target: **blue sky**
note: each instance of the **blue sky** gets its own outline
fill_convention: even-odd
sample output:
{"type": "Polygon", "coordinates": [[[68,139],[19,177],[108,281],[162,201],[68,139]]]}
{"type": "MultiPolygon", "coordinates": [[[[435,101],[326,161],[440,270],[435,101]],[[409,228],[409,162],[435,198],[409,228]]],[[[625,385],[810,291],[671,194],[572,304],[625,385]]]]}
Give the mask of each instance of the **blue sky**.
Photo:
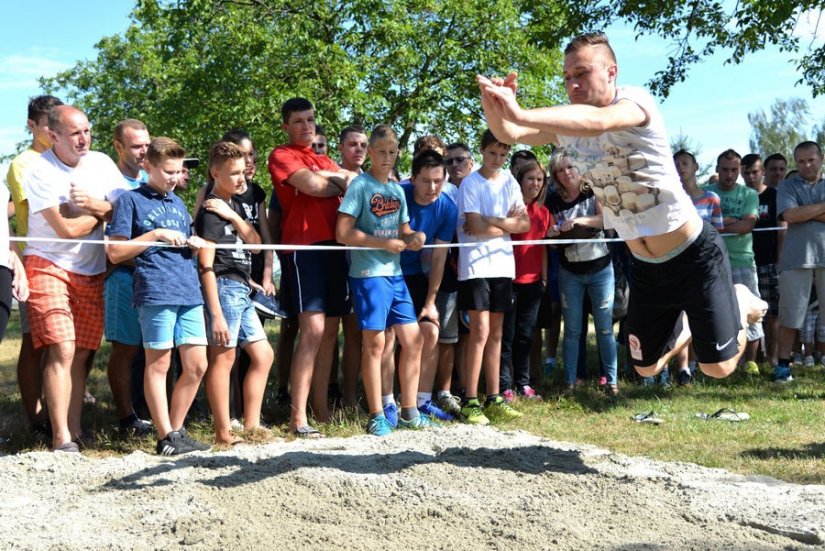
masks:
{"type": "MultiPolygon", "coordinates": [[[[0,155],[14,152],[16,143],[27,139],[25,121],[28,98],[40,92],[35,79],[71,67],[77,60],[95,57],[94,45],[103,37],[124,31],[129,23],[128,15],[133,6],[133,0],[86,0],[69,4],[63,1],[43,0],[15,4],[14,17],[4,17],[0,23],[0,103],[0,155]]],[[[692,68],[687,81],[676,86],[661,106],[671,136],[682,132],[703,147],[699,162],[710,163],[718,153],[731,146],[743,154],[747,152],[750,130],[746,114],[763,109],[767,111],[776,98],[801,97],[810,103],[813,123],[825,120],[825,97],[814,100],[808,87],[794,85],[798,77],[789,55],[772,50],[748,56],[742,65],[723,65],[724,55],[718,55],[692,68]]],[[[645,38],[635,43],[632,29],[615,26],[607,31],[619,58],[619,84],[643,84],[662,68],[670,51],[669,44],[658,38],[645,38]]],[[[0,167],[0,175],[5,176],[6,168],[0,167]]],[[[104,138],[109,133],[104,130],[100,137],[104,138]]]]}

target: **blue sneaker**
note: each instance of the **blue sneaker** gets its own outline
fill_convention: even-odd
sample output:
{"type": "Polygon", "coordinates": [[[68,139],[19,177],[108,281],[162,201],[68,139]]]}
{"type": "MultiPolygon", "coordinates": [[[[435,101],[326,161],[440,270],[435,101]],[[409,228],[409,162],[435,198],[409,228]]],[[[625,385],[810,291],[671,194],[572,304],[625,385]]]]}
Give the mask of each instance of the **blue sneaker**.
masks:
{"type": "Polygon", "coordinates": [[[386,420],[392,428],[397,428],[399,416],[398,415],[398,409],[396,403],[391,403],[383,405],[383,410],[386,420]]]}
{"type": "Polygon", "coordinates": [[[773,371],[772,381],[776,383],[789,383],[793,381],[791,374],[791,369],[787,366],[776,366],[773,371]]]}
{"type": "Polygon", "coordinates": [[[392,428],[387,418],[383,415],[378,415],[375,417],[371,417],[366,426],[367,433],[376,436],[386,436],[392,434],[392,428]]]}
{"type": "Polygon", "coordinates": [[[418,407],[418,412],[422,415],[435,418],[439,420],[448,422],[455,420],[454,416],[434,404],[430,401],[426,401],[422,406],[418,407]]]}
{"type": "Polygon", "coordinates": [[[419,430],[436,427],[437,425],[426,416],[420,414],[411,420],[405,420],[402,416],[398,420],[398,427],[405,429],[419,430]]]}

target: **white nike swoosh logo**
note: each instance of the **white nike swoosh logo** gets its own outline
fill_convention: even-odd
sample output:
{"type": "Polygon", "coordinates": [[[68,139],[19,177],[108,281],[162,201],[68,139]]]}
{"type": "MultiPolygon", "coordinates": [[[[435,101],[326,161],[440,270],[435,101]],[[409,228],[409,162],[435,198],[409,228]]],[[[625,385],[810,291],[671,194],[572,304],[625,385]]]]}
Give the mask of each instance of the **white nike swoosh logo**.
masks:
{"type": "Polygon", "coordinates": [[[723,344],[716,343],[716,345],[715,346],[717,351],[720,351],[729,345],[733,340],[733,338],[731,338],[723,344]]]}

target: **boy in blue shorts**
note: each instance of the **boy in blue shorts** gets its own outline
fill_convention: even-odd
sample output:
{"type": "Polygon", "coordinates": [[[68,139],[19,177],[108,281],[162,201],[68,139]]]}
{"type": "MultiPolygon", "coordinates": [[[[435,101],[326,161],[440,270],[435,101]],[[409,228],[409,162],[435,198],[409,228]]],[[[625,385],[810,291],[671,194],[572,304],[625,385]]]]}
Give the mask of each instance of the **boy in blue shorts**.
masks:
{"type": "Polygon", "coordinates": [[[381,356],[385,346],[385,330],[390,327],[394,329],[402,348],[399,361],[399,375],[401,387],[401,414],[397,423],[403,428],[421,429],[430,425],[428,418],[419,414],[416,403],[422,347],[422,341],[414,308],[402,275],[399,254],[405,250],[421,250],[426,238],[422,233],[411,231],[404,190],[390,179],[398,154],[398,143],[396,133],[388,125],[378,125],[369,138],[368,154],[372,165],[369,171],[357,177],[349,186],[340,207],[336,228],[336,240],[342,244],[359,247],[368,247],[373,250],[352,250],[349,277],[352,301],[362,330],[362,377],[370,415],[367,430],[370,434],[381,436],[391,434],[392,427],[383,412],[381,400],[381,356]]]}
{"type": "Polygon", "coordinates": [[[191,252],[203,246],[203,240],[190,234],[191,219],[183,202],[173,191],[181,177],[183,170],[184,149],[171,139],[160,137],[152,140],[146,154],[144,169],[148,174],[148,183],[121,195],[115,203],[107,252],[110,262],[118,264],[130,259],[135,261],[133,300],[138,309],[146,360],[144,383],[146,401],[159,437],[156,449],[160,455],[174,455],[205,450],[210,447],[190,438],[183,427],[186,415],[193,401],[207,366],[203,300],[191,252]],[[171,403],[167,402],[167,376],[174,346],[180,350],[183,371],[172,392],[171,403]],[[153,242],[166,242],[170,247],[152,246],[153,242]]]}
{"type": "MultiPolygon", "coordinates": [[[[206,388],[213,416],[216,443],[231,445],[243,441],[231,433],[229,404],[230,375],[236,356],[238,343],[250,357],[250,364],[243,385],[244,430],[248,432],[262,429],[260,421],[264,391],[274,354],[250,297],[251,254],[258,250],[217,248],[203,248],[198,255],[200,275],[207,308],[209,351],[209,366],[206,377],[206,388]]],[[[209,151],[209,171],[214,183],[212,193],[207,197],[196,216],[195,225],[196,233],[209,243],[236,245],[260,245],[261,238],[250,221],[242,202],[236,195],[246,188],[244,150],[232,142],[218,142],[209,151]]]]}
{"type": "Polygon", "coordinates": [[[488,128],[482,136],[480,147],[482,162],[480,169],[464,178],[458,192],[457,205],[458,214],[457,231],[459,243],[472,245],[459,248],[458,275],[458,308],[469,312],[470,331],[466,352],[466,396],[460,415],[470,424],[487,425],[491,419],[509,420],[521,417],[521,413],[511,408],[499,393],[500,354],[504,315],[512,306],[512,282],[515,277],[515,264],[510,234],[526,232],[530,227],[530,222],[519,185],[509,171],[501,170],[509,156],[510,146],[499,142],[488,128]],[[487,398],[483,412],[477,397],[482,364],[485,368],[487,398]]]}

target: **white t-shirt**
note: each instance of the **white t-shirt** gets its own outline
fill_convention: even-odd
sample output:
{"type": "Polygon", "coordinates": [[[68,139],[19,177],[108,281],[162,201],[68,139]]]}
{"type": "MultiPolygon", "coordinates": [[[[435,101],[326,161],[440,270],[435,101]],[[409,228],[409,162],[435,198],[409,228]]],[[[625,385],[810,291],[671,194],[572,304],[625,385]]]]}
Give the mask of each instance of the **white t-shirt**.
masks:
{"type": "Polygon", "coordinates": [[[603,208],[605,229],[615,228],[622,239],[626,240],[663,234],[674,230],[698,215],[694,206],[682,186],[675,168],[663,118],[654,100],[647,91],[638,87],[619,87],[614,101],[632,101],[641,107],[649,117],[647,125],[622,131],[608,132],[596,137],[582,137],[558,136],[561,145],[574,150],[573,162],[603,208]]]}
{"type": "Polygon", "coordinates": [[[459,247],[458,272],[459,281],[480,278],[493,278],[500,277],[515,278],[515,265],[511,240],[509,234],[499,237],[484,237],[467,235],[462,229],[466,219],[466,213],[477,213],[483,216],[506,217],[512,208],[517,205],[524,208],[523,196],[519,185],[510,173],[502,170],[495,180],[487,180],[477,171],[467,176],[458,188],[457,205],[458,216],[457,221],[457,234],[459,243],[479,243],[476,247],[459,247]]]}
{"type": "MultiPolygon", "coordinates": [[[[92,151],[83,156],[76,167],[69,167],[57,158],[51,148],[32,163],[24,181],[24,186],[29,204],[29,222],[28,237],[59,238],[44,216],[41,211],[70,202],[69,195],[72,182],[84,189],[96,199],[104,199],[113,203],[120,194],[129,188],[114,162],[106,154],[92,151]]],[[[71,272],[83,275],[96,275],[104,272],[106,267],[104,248],[99,244],[68,243],[33,241],[27,244],[24,254],[40,256],[71,272]]],[[[103,224],[78,240],[103,240],[103,224]]]]}

